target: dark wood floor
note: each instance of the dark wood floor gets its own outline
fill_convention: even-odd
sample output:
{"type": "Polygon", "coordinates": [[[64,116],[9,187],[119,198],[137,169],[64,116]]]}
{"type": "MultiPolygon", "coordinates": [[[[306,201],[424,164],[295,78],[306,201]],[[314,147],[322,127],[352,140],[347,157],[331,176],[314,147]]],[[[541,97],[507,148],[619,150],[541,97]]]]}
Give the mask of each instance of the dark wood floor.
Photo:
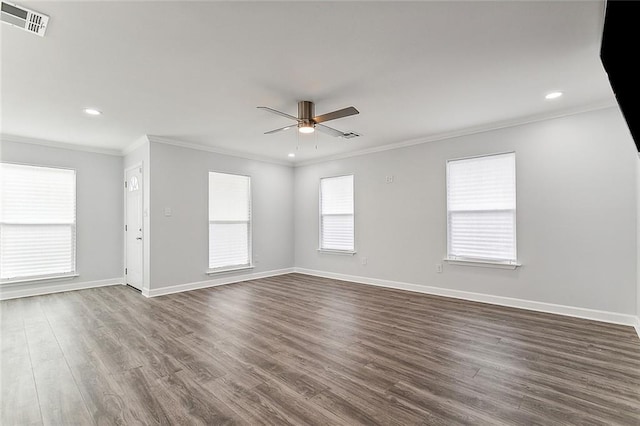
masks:
{"type": "Polygon", "coordinates": [[[2,425],[57,424],[341,424],[543,424],[640,424],[640,341],[631,327],[627,327],[292,274],[284,276],[148,299],[128,287],[116,286],[1,302],[2,425]]]}

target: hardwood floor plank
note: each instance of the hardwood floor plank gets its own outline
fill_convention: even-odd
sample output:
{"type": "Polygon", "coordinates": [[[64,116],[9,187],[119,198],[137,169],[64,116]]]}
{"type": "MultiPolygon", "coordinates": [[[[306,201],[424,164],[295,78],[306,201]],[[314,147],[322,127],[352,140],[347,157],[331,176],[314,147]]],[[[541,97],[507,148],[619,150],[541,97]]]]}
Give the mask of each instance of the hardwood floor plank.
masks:
{"type": "Polygon", "coordinates": [[[250,387],[235,381],[233,376],[227,377],[226,376],[201,385],[237,414],[239,422],[254,425],[258,424],[263,425],[295,425],[289,421],[288,416],[284,415],[277,408],[273,406],[258,393],[252,389],[256,386],[250,387]]]}
{"type": "Polygon", "coordinates": [[[0,397],[2,400],[0,411],[0,424],[5,425],[42,425],[43,423],[34,380],[30,372],[24,374],[19,372],[13,377],[3,376],[2,380],[4,383],[11,382],[11,389],[3,389],[0,397]]]}
{"type": "Polygon", "coordinates": [[[337,425],[346,424],[340,418],[329,411],[313,404],[278,380],[274,379],[265,382],[255,387],[254,391],[261,396],[262,400],[283,417],[287,419],[289,423],[311,425],[337,425]]]}
{"type": "Polygon", "coordinates": [[[154,389],[164,389],[158,395],[165,408],[169,418],[175,424],[206,425],[229,425],[237,423],[234,412],[215,396],[199,385],[198,378],[192,376],[190,371],[185,370],[158,380],[157,384],[154,389]]]}
{"type": "Polygon", "coordinates": [[[291,274],[149,299],[122,285],[0,302],[2,424],[136,424],[153,425],[186,424],[382,424],[386,425],[527,424],[640,425],[640,341],[630,327],[345,282],[296,274],[291,274]]]}
{"type": "Polygon", "coordinates": [[[103,367],[99,362],[93,363],[89,361],[83,364],[72,366],[71,371],[74,378],[85,403],[91,414],[96,425],[105,425],[130,424],[135,417],[124,398],[125,393],[112,376],[103,367]]]}
{"type": "Polygon", "coordinates": [[[174,424],[169,415],[170,406],[168,406],[163,402],[170,397],[165,395],[163,390],[157,386],[157,379],[142,367],[137,367],[112,376],[113,378],[122,391],[121,395],[126,404],[127,420],[126,424],[163,425],[170,425],[174,424]]]}
{"type": "Polygon", "coordinates": [[[587,414],[589,418],[598,419],[604,422],[608,421],[617,424],[629,424],[640,423],[640,407],[637,403],[609,394],[599,392],[588,386],[578,386],[573,384],[570,389],[566,388],[566,381],[547,374],[539,374],[522,371],[512,371],[508,373],[495,369],[481,369],[475,379],[476,382],[493,383],[493,388],[504,386],[512,391],[518,390],[531,398],[538,400],[546,400],[549,406],[553,406],[559,402],[566,406],[568,411],[574,412],[576,418],[583,414],[587,414]]]}
{"type": "Polygon", "coordinates": [[[93,425],[94,421],[85,403],[66,362],[63,358],[59,358],[47,361],[43,361],[33,367],[33,371],[44,425],[93,425]]]}
{"type": "MultiPolygon", "coordinates": [[[[534,414],[543,417],[552,417],[556,423],[563,424],[595,425],[602,426],[610,425],[615,423],[606,422],[588,414],[579,411],[567,409],[567,407],[560,404],[556,404],[552,401],[537,398],[530,396],[526,396],[521,403],[519,409],[524,412],[534,414]]],[[[627,424],[634,425],[633,421],[627,424]]],[[[536,424],[546,424],[542,422],[536,424]]]]}
{"type": "Polygon", "coordinates": [[[28,339],[32,363],[35,365],[41,362],[44,362],[55,359],[63,359],[64,357],[59,345],[53,333],[50,328],[48,321],[44,320],[43,322],[31,323],[25,326],[25,332],[28,339]]]}
{"type": "Polygon", "coordinates": [[[338,416],[346,423],[352,425],[381,425],[385,424],[386,417],[383,412],[377,409],[373,409],[367,405],[363,406],[354,401],[356,397],[342,397],[336,394],[331,389],[327,389],[322,392],[314,396],[312,400],[313,404],[317,405],[338,416]]]}
{"type": "Polygon", "coordinates": [[[505,425],[509,423],[470,407],[464,401],[452,400],[438,391],[433,392],[433,389],[437,387],[437,384],[430,389],[425,389],[400,382],[388,390],[389,397],[404,401],[410,406],[416,407],[453,423],[468,424],[482,424],[505,425]]]}
{"type": "Polygon", "coordinates": [[[23,328],[14,324],[9,328],[4,329],[0,335],[1,356],[0,361],[0,384],[2,384],[0,391],[0,425],[35,425],[42,424],[39,402],[32,370],[28,346],[26,336],[23,328]]]}
{"type": "Polygon", "coordinates": [[[23,330],[24,326],[22,303],[22,299],[13,299],[0,302],[0,333],[19,330],[23,330]]]}
{"type": "MultiPolygon", "coordinates": [[[[433,417],[428,412],[417,409],[411,408],[399,401],[387,399],[386,390],[394,385],[380,387],[381,380],[375,379],[375,375],[370,374],[373,380],[363,381],[352,375],[346,374],[340,371],[328,369],[321,376],[328,385],[328,389],[313,397],[311,401],[326,408],[344,419],[349,423],[364,421],[373,418],[376,422],[384,424],[419,424],[425,419],[433,417]]],[[[362,367],[363,371],[371,372],[366,367],[362,367]]]]}

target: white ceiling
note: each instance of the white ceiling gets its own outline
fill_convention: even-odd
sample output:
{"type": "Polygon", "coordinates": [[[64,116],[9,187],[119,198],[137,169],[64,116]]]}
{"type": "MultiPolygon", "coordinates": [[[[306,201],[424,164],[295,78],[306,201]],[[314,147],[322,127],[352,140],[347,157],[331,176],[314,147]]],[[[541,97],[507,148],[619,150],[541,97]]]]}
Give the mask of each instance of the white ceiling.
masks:
{"type": "Polygon", "coordinates": [[[123,149],[145,134],[287,161],[287,152],[297,152],[296,162],[474,128],[612,103],[614,98],[598,57],[604,7],[602,2],[178,2],[17,2],[51,16],[45,38],[1,24],[1,61],[2,133],[100,148],[123,149]],[[267,136],[263,132],[290,124],[287,119],[254,108],[261,104],[295,115],[297,100],[314,100],[318,114],[353,105],[361,111],[359,115],[325,123],[340,130],[361,132],[359,139],[345,140],[320,134],[299,137],[295,130],[267,136]],[[543,96],[554,89],[566,92],[558,101],[546,101],[543,96]],[[101,117],[88,117],[81,110],[92,106],[105,112],[101,117]]]}

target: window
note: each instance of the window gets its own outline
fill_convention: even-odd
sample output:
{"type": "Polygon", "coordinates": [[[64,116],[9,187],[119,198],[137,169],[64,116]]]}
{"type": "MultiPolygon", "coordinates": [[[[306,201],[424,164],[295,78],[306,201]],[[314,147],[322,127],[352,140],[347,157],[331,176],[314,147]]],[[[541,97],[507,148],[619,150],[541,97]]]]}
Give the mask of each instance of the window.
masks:
{"type": "Polygon", "coordinates": [[[76,170],[0,163],[0,279],[9,281],[14,280],[24,280],[72,275],[76,274],[76,170]]]}
{"type": "Polygon", "coordinates": [[[213,272],[222,270],[233,269],[251,266],[251,206],[250,177],[225,173],[209,172],[209,269],[213,272]]]}
{"type": "Polygon", "coordinates": [[[354,179],[353,175],[324,178],[320,180],[320,250],[354,252],[354,179]]]}
{"type": "Polygon", "coordinates": [[[497,263],[516,264],[516,191],[515,152],[457,160],[447,161],[448,259],[453,260],[483,261],[497,263]]]}

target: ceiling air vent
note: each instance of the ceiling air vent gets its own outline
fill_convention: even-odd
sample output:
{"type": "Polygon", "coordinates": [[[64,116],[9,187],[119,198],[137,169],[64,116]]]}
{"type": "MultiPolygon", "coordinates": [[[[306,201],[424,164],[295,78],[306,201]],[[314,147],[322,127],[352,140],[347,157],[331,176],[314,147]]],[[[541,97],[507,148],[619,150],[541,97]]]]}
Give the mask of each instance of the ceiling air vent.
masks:
{"type": "Polygon", "coordinates": [[[46,28],[49,18],[48,16],[14,4],[2,1],[1,6],[0,20],[6,23],[43,37],[45,33],[46,28]]]}
{"type": "Polygon", "coordinates": [[[345,139],[350,139],[355,138],[361,136],[360,134],[353,132],[345,132],[341,137],[345,139]]]}

